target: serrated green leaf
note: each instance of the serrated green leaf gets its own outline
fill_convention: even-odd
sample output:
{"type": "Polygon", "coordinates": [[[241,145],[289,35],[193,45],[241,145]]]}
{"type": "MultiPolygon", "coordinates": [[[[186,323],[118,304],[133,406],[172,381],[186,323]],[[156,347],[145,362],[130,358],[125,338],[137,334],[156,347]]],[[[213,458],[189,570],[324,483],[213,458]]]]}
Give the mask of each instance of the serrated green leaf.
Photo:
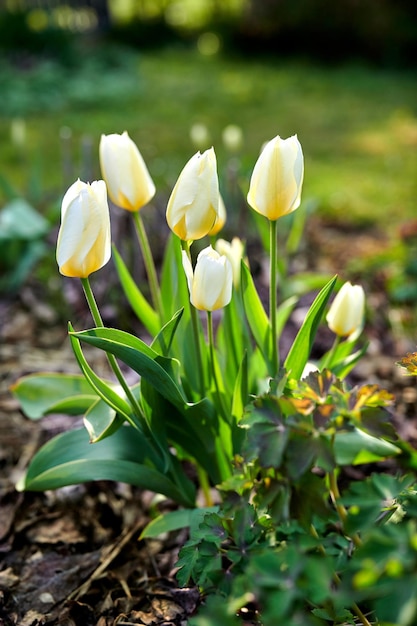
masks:
{"type": "Polygon", "coordinates": [[[21,378],[11,387],[11,391],[20,402],[23,412],[31,419],[35,420],[52,413],[65,413],[73,415],[82,415],[97,400],[97,396],[94,392],[92,387],[82,375],[71,375],[56,373],[42,373],[29,375],[21,378]]]}
{"type": "Polygon", "coordinates": [[[158,314],[152,307],[142,293],[132,277],[121,256],[113,244],[113,257],[118,275],[123,289],[129,303],[138,318],[153,337],[158,333],[160,326],[160,322],[158,314]]]}
{"type": "Polygon", "coordinates": [[[317,330],[320,323],[326,306],[332,292],[334,286],[337,280],[337,275],[328,282],[315,299],[309,310],[303,323],[293,343],[285,361],[285,367],[289,374],[290,378],[298,380],[302,374],[309,358],[317,330]]]}

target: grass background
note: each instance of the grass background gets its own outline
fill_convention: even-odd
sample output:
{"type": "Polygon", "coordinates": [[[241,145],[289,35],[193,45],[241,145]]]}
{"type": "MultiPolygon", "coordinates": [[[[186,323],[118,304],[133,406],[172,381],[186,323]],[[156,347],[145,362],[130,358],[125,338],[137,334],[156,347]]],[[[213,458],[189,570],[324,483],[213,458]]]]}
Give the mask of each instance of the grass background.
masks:
{"type": "MultiPolygon", "coordinates": [[[[63,176],[61,135],[71,133],[71,156],[74,176],[99,176],[97,153],[100,134],[127,130],[138,145],[156,182],[160,201],[164,201],[185,162],[197,149],[190,140],[190,127],[197,122],[207,127],[218,158],[221,177],[231,156],[222,142],[222,131],[229,123],[242,127],[244,140],[240,155],[242,190],[246,192],[250,172],[263,142],[278,134],[284,137],[297,133],[304,149],[306,167],[303,199],[314,198],[323,214],[332,219],[357,223],[374,222],[389,230],[415,216],[415,200],[417,193],[417,105],[415,75],[410,71],[379,69],[354,64],[331,68],[298,62],[228,58],[219,54],[205,56],[194,50],[177,48],[140,53],[113,48],[99,52],[87,51],[79,68],[64,68],[49,62],[17,72],[0,67],[4,88],[0,111],[0,173],[3,180],[40,205],[60,198],[68,181],[63,176]],[[25,138],[20,144],[11,140],[17,119],[24,120],[25,138]],[[91,157],[86,150],[83,146],[91,145],[91,157]]],[[[5,184],[0,201],[6,201],[5,184]]]]}

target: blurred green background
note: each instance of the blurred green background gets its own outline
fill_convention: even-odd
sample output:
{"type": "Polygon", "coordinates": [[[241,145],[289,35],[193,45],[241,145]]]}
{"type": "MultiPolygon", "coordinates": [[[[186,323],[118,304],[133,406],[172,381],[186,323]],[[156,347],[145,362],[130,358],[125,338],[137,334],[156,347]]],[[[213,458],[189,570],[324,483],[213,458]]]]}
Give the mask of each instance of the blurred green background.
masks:
{"type": "MultiPolygon", "coordinates": [[[[230,210],[243,211],[251,170],[263,142],[279,134],[284,138],[297,132],[305,154],[304,202],[313,207],[320,224],[337,224],[343,229],[377,229],[387,241],[386,260],[395,263],[409,264],[408,245],[415,245],[417,178],[417,95],[415,58],[417,50],[417,4],[410,0],[163,0],[7,0],[0,11],[0,244],[4,250],[0,262],[5,290],[24,280],[27,270],[11,279],[10,274],[30,239],[30,228],[21,233],[22,214],[10,209],[10,201],[26,202],[53,230],[59,223],[60,200],[65,190],[77,177],[87,180],[98,178],[98,144],[100,135],[127,130],[140,149],[158,188],[155,202],[162,210],[184,162],[197,150],[214,145],[226,201],[228,181],[231,175],[242,195],[238,201],[230,195],[230,210]],[[15,214],[19,214],[19,224],[10,225],[15,214]]],[[[45,224],[34,227],[36,246],[44,238],[45,224]]],[[[31,256],[25,267],[31,267],[44,252],[40,249],[31,256]]],[[[417,301],[417,278],[411,280],[417,301]]],[[[403,264],[394,274],[405,273],[403,264]]]]}

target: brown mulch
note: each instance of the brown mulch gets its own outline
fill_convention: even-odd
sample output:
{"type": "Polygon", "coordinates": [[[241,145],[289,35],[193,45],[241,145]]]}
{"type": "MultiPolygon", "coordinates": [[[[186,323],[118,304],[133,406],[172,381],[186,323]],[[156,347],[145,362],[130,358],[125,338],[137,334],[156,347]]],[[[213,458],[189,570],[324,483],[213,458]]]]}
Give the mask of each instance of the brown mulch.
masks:
{"type": "MultiPolygon", "coordinates": [[[[142,624],[148,626],[184,626],[202,601],[196,588],[179,589],[175,580],[175,565],[179,548],[186,539],[186,532],[173,533],[154,540],[140,540],[140,533],[153,514],[171,504],[130,486],[109,482],[89,483],[44,493],[17,493],[15,486],[38,447],[56,434],[74,426],[74,418],[61,415],[50,416],[38,422],[31,422],[23,416],[9,389],[19,376],[38,371],[78,371],[67,337],[65,326],[51,307],[29,286],[18,297],[0,302],[0,626],[51,626],[60,625],[101,626],[142,624]]],[[[417,445],[417,379],[408,377],[394,363],[408,351],[416,349],[409,340],[392,336],[386,324],[386,298],[379,288],[366,293],[376,314],[369,330],[370,345],[367,356],[358,364],[351,382],[375,382],[395,394],[392,418],[402,437],[417,445]]],[[[341,262],[338,234],[333,232],[327,252],[334,255],[332,266],[341,262]]],[[[92,353],[93,364],[98,373],[103,365],[96,353],[92,353]]],[[[324,330],[318,340],[326,348],[330,339],[324,330]]],[[[292,324],[297,326],[297,310],[292,324]]],[[[321,237],[326,238],[326,232],[320,230],[321,237]]],[[[371,238],[376,247],[381,242],[371,238]]],[[[299,319],[303,312],[302,306],[298,312],[299,319]]]]}

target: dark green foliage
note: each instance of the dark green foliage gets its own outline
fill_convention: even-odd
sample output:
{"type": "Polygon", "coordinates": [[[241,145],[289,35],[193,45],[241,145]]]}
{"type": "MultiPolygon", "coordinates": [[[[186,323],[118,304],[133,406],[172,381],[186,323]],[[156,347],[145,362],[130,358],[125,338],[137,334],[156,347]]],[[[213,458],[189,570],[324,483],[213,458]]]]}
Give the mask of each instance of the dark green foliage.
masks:
{"type": "Polygon", "coordinates": [[[385,407],[389,400],[385,391],[371,385],[350,389],[326,370],[311,375],[285,397],[263,396],[249,406],[241,425],[246,434],[242,456],[236,459],[234,476],[220,486],[224,498],[217,512],[208,513],[191,531],[189,540],[180,552],[178,580],[182,583],[195,582],[208,597],[198,616],[190,622],[194,626],[214,626],[218,624],[238,624],[247,619],[262,626],[331,624],[335,625],[380,623],[412,626],[417,618],[417,496],[415,475],[394,469],[391,473],[380,471],[377,464],[359,480],[350,480],[344,467],[360,457],[366,464],[399,454],[398,437],[392,428],[385,407]],[[350,436],[365,432],[354,440],[356,449],[352,453],[350,436]],[[339,476],[345,487],[340,495],[338,484],[339,476]]]}

